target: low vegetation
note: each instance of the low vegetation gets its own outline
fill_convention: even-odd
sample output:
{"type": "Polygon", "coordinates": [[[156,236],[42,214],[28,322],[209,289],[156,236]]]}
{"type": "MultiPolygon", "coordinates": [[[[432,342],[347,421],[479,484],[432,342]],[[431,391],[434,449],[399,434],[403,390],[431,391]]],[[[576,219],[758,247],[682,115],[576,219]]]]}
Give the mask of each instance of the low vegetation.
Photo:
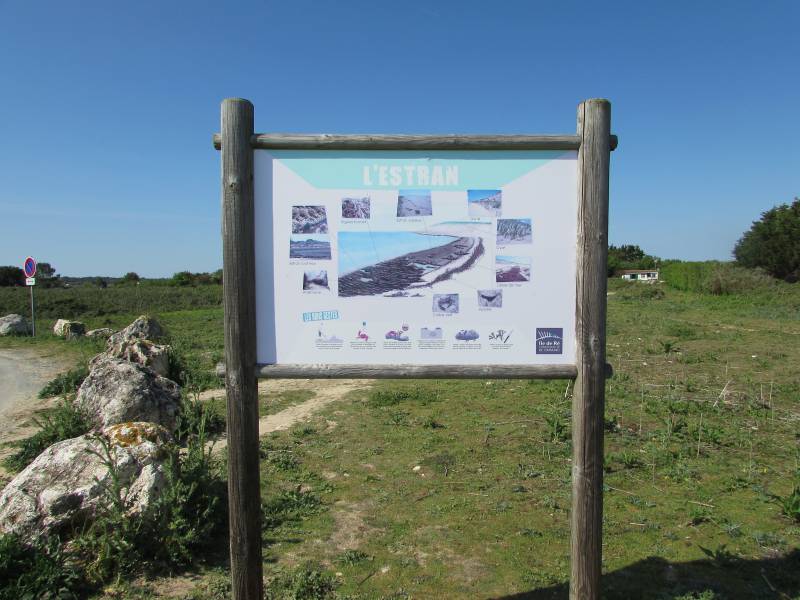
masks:
{"type": "MultiPolygon", "coordinates": [[[[567,595],[571,461],[571,386],[567,381],[384,381],[322,409],[312,420],[261,438],[261,455],[264,568],[269,598],[487,598],[520,594],[519,598],[562,598],[567,595]]],[[[651,285],[610,280],[608,359],[615,372],[607,384],[604,516],[604,597],[665,599],[788,598],[800,596],[800,449],[798,439],[800,287],[761,278],[749,288],[737,287],[719,295],[710,287],[674,283],[651,285]]],[[[105,518],[77,544],[29,547],[10,537],[0,538],[0,566],[16,578],[6,597],[58,586],[77,596],[128,598],[228,598],[223,467],[198,441],[225,424],[221,404],[202,409],[197,398],[198,385],[187,395],[181,437],[185,446],[157,520],[132,525],[121,522],[111,489],[105,518]],[[170,591],[185,568],[192,574],[179,593],[170,591]],[[119,578],[113,593],[98,590],[119,578]]],[[[189,384],[222,356],[220,308],[158,312],[181,356],[176,368],[189,384]]],[[[293,389],[261,407],[264,415],[309,398],[308,392],[293,389]]],[[[91,326],[109,320],[118,327],[130,316],[85,317],[91,326]]],[[[73,342],[36,341],[74,349],[73,342]]]]}
{"type": "Polygon", "coordinates": [[[91,427],[89,420],[65,397],[58,405],[53,408],[45,410],[39,415],[33,418],[34,424],[40,429],[34,435],[14,443],[18,450],[4,459],[3,466],[12,472],[21,471],[47,448],[57,442],[81,436],[89,431],[91,427]]]}

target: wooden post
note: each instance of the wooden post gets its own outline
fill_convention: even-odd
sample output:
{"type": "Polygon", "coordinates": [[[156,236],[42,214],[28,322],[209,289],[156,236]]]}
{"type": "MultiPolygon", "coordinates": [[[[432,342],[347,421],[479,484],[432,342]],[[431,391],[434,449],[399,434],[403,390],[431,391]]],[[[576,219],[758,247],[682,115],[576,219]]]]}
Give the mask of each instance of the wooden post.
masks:
{"type": "Polygon", "coordinates": [[[582,141],[578,152],[578,201],[577,304],[576,308],[577,344],[577,376],[573,398],[573,433],[570,600],[598,600],[601,594],[603,457],[605,378],[607,263],[610,142],[610,102],[602,99],[590,99],[578,106],[577,132],[582,141]]]}
{"type": "Polygon", "coordinates": [[[232,98],[223,101],[221,111],[222,208],[224,314],[227,408],[228,488],[232,596],[234,600],[260,600],[262,596],[262,567],[260,519],[260,494],[256,360],[253,151],[250,141],[254,128],[254,107],[248,100],[232,98]]]}

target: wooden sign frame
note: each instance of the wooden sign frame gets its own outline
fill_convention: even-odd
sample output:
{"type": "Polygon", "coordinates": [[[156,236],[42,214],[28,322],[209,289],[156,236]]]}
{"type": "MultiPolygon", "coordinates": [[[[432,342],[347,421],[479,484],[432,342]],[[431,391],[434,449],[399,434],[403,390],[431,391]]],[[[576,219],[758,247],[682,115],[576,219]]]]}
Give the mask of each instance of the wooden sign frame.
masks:
{"type": "Polygon", "coordinates": [[[214,134],[213,144],[222,154],[222,214],[225,356],[225,373],[227,397],[228,479],[232,591],[234,600],[255,600],[263,597],[261,534],[257,378],[451,378],[574,379],[572,439],[573,443],[572,482],[570,599],[599,599],[600,595],[602,539],[603,427],[606,377],[611,371],[605,360],[609,182],[610,151],[617,147],[617,138],[610,133],[610,103],[603,99],[589,99],[578,105],[577,135],[341,135],[319,134],[254,134],[254,106],[245,99],[232,98],[222,101],[220,134],[214,134]],[[578,214],[576,298],[576,364],[512,366],[498,365],[256,365],[255,233],[254,228],[254,149],[415,150],[578,150],[578,214]]]}

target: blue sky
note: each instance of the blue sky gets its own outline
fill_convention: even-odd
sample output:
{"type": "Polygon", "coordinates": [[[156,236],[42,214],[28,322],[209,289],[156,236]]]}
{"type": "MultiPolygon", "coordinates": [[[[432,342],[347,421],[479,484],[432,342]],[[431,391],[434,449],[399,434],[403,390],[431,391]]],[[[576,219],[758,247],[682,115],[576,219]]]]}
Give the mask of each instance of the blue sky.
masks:
{"type": "Polygon", "coordinates": [[[799,2],[606,2],[365,1],[199,2],[135,2],[0,0],[0,114],[4,115],[0,151],[0,264],[20,264],[27,254],[52,262],[61,273],[120,275],[132,269],[146,276],[167,276],[178,270],[214,270],[221,265],[219,206],[219,158],[210,141],[218,126],[220,100],[230,96],[246,97],[255,103],[257,131],[394,132],[559,133],[575,131],[575,108],[583,98],[608,97],[613,103],[612,127],[621,142],[612,159],[610,241],[635,244],[657,255],[687,259],[728,258],[734,242],[760,212],[800,194],[800,71],[796,41],[800,14],[799,2]]]}

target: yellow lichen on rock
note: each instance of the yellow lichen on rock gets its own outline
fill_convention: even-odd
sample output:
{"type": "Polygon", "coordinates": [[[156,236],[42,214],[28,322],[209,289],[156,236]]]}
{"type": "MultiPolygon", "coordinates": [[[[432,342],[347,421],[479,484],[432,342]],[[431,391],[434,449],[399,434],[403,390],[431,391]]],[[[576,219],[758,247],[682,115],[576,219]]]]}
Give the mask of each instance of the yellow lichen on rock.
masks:
{"type": "Polygon", "coordinates": [[[109,426],[103,430],[104,436],[114,445],[125,447],[140,445],[145,442],[150,442],[158,444],[168,443],[171,437],[168,431],[162,426],[154,423],[146,422],[126,422],[109,426]]]}

